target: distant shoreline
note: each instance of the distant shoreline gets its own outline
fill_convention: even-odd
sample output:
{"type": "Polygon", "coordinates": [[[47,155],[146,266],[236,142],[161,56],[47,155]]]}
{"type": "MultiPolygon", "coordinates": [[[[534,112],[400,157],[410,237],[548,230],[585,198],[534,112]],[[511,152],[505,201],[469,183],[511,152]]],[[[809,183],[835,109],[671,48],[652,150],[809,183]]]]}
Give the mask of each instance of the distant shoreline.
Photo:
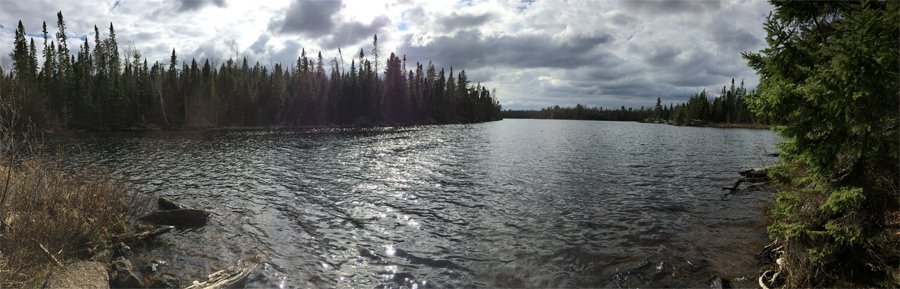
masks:
{"type": "MultiPolygon", "coordinates": [[[[686,126],[703,127],[726,128],[740,128],[763,129],[770,129],[771,125],[766,124],[752,123],[722,123],[706,122],[695,124],[689,124],[680,125],[670,122],[657,121],[645,120],[640,121],[624,121],[627,122],[636,122],[640,123],[661,124],[666,124],[676,126],[686,126]]],[[[503,119],[528,119],[551,120],[581,120],[579,119],[555,119],[539,118],[517,117],[506,117],[503,119]]],[[[589,121],[617,121],[615,120],[586,120],[589,121]]]]}

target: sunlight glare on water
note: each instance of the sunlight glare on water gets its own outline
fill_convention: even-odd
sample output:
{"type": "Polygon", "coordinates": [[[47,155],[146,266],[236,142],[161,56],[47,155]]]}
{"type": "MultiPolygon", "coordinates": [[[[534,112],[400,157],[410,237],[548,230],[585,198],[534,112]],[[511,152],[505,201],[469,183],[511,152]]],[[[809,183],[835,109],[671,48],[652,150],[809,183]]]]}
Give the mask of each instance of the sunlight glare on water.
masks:
{"type": "Polygon", "coordinates": [[[73,166],[97,162],[127,175],[139,190],[217,212],[205,227],[178,230],[159,237],[164,244],[137,252],[142,258],[163,259],[181,280],[195,280],[243,260],[257,259],[265,264],[246,285],[253,288],[348,287],[436,288],[459,287],[707,287],[711,276],[719,276],[751,287],[757,264],[753,256],[767,241],[759,206],[772,192],[761,191],[722,197],[721,187],[731,185],[740,170],[767,165],[777,159],[765,157],[780,139],[767,130],[699,128],[633,123],[548,120],[507,120],[483,124],[364,129],[59,134],[48,139],[73,166]]]}

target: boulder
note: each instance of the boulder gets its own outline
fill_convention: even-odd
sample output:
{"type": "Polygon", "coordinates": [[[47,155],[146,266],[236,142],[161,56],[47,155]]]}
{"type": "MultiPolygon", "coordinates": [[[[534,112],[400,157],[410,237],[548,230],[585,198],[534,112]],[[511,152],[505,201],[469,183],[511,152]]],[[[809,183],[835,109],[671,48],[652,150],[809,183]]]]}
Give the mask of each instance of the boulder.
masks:
{"type": "Polygon", "coordinates": [[[170,288],[175,289],[180,288],[180,283],[178,279],[172,276],[168,275],[162,275],[152,283],[149,288],[170,288]]]}
{"type": "Polygon", "coordinates": [[[170,225],[178,227],[199,227],[203,226],[207,223],[209,214],[207,211],[194,209],[178,209],[174,210],[158,211],[141,218],[142,221],[153,224],[170,225]]]}
{"type": "Polygon", "coordinates": [[[133,267],[130,261],[123,259],[115,261],[111,264],[112,269],[116,272],[116,277],[109,282],[111,287],[116,288],[147,288],[141,280],[141,279],[136,276],[133,271],[133,267]]]}
{"type": "Polygon", "coordinates": [[[82,261],[67,266],[62,269],[51,274],[44,284],[42,288],[109,288],[109,281],[107,271],[100,262],[82,261]]]}

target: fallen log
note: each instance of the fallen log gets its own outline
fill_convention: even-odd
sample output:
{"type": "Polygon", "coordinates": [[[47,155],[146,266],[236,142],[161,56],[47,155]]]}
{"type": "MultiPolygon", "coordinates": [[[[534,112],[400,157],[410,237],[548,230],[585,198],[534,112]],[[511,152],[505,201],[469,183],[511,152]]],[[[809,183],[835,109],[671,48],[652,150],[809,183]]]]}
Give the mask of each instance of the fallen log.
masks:
{"type": "Polygon", "coordinates": [[[188,209],[192,209],[192,208],[186,205],[172,200],[167,198],[161,197],[159,197],[157,203],[159,211],[160,210],[171,210],[188,209]]]}
{"type": "Polygon", "coordinates": [[[140,220],[151,224],[170,225],[180,227],[200,227],[205,225],[208,220],[209,212],[203,210],[191,209],[178,209],[174,210],[158,211],[144,217],[140,218],[140,220]]]}
{"type": "Polygon", "coordinates": [[[245,287],[245,283],[248,276],[258,267],[257,263],[248,262],[248,263],[238,265],[210,274],[205,282],[194,281],[192,285],[187,287],[186,289],[208,289],[231,288],[241,288],[245,287]]]}
{"type": "Polygon", "coordinates": [[[758,183],[769,181],[768,172],[774,165],[769,166],[758,168],[750,168],[750,169],[738,172],[743,177],[736,180],[731,187],[722,187],[722,190],[729,190],[733,192],[738,190],[738,186],[743,182],[758,183]]]}
{"type": "Polygon", "coordinates": [[[753,168],[746,170],[738,172],[738,174],[739,174],[746,177],[752,177],[754,178],[763,177],[767,176],[768,172],[768,170],[775,166],[773,164],[772,166],[768,166],[759,168],[753,168]]]}
{"type": "Polygon", "coordinates": [[[737,180],[735,182],[731,187],[722,187],[722,190],[729,190],[733,192],[734,191],[738,190],[738,186],[742,183],[744,182],[757,183],[765,182],[769,180],[768,177],[758,177],[754,178],[740,178],[737,180]]]}

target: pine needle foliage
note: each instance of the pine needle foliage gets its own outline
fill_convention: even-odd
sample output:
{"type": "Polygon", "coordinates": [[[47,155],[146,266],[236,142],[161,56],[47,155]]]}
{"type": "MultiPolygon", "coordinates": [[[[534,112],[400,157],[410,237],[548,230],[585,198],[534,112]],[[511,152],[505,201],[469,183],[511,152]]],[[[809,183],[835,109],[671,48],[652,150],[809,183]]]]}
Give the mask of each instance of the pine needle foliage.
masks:
{"type": "Polygon", "coordinates": [[[783,163],[769,173],[780,187],[770,217],[774,219],[768,230],[771,237],[785,243],[789,276],[786,285],[792,287],[847,286],[876,286],[895,287],[900,285],[898,238],[898,203],[900,183],[900,89],[900,19],[897,15],[900,3],[891,1],[823,2],[790,1],[771,1],[775,8],[764,25],[768,47],[757,53],[746,52],[742,55],[760,76],[759,95],[749,99],[751,108],[757,115],[784,124],[773,129],[787,141],[779,144],[783,163]]]}

